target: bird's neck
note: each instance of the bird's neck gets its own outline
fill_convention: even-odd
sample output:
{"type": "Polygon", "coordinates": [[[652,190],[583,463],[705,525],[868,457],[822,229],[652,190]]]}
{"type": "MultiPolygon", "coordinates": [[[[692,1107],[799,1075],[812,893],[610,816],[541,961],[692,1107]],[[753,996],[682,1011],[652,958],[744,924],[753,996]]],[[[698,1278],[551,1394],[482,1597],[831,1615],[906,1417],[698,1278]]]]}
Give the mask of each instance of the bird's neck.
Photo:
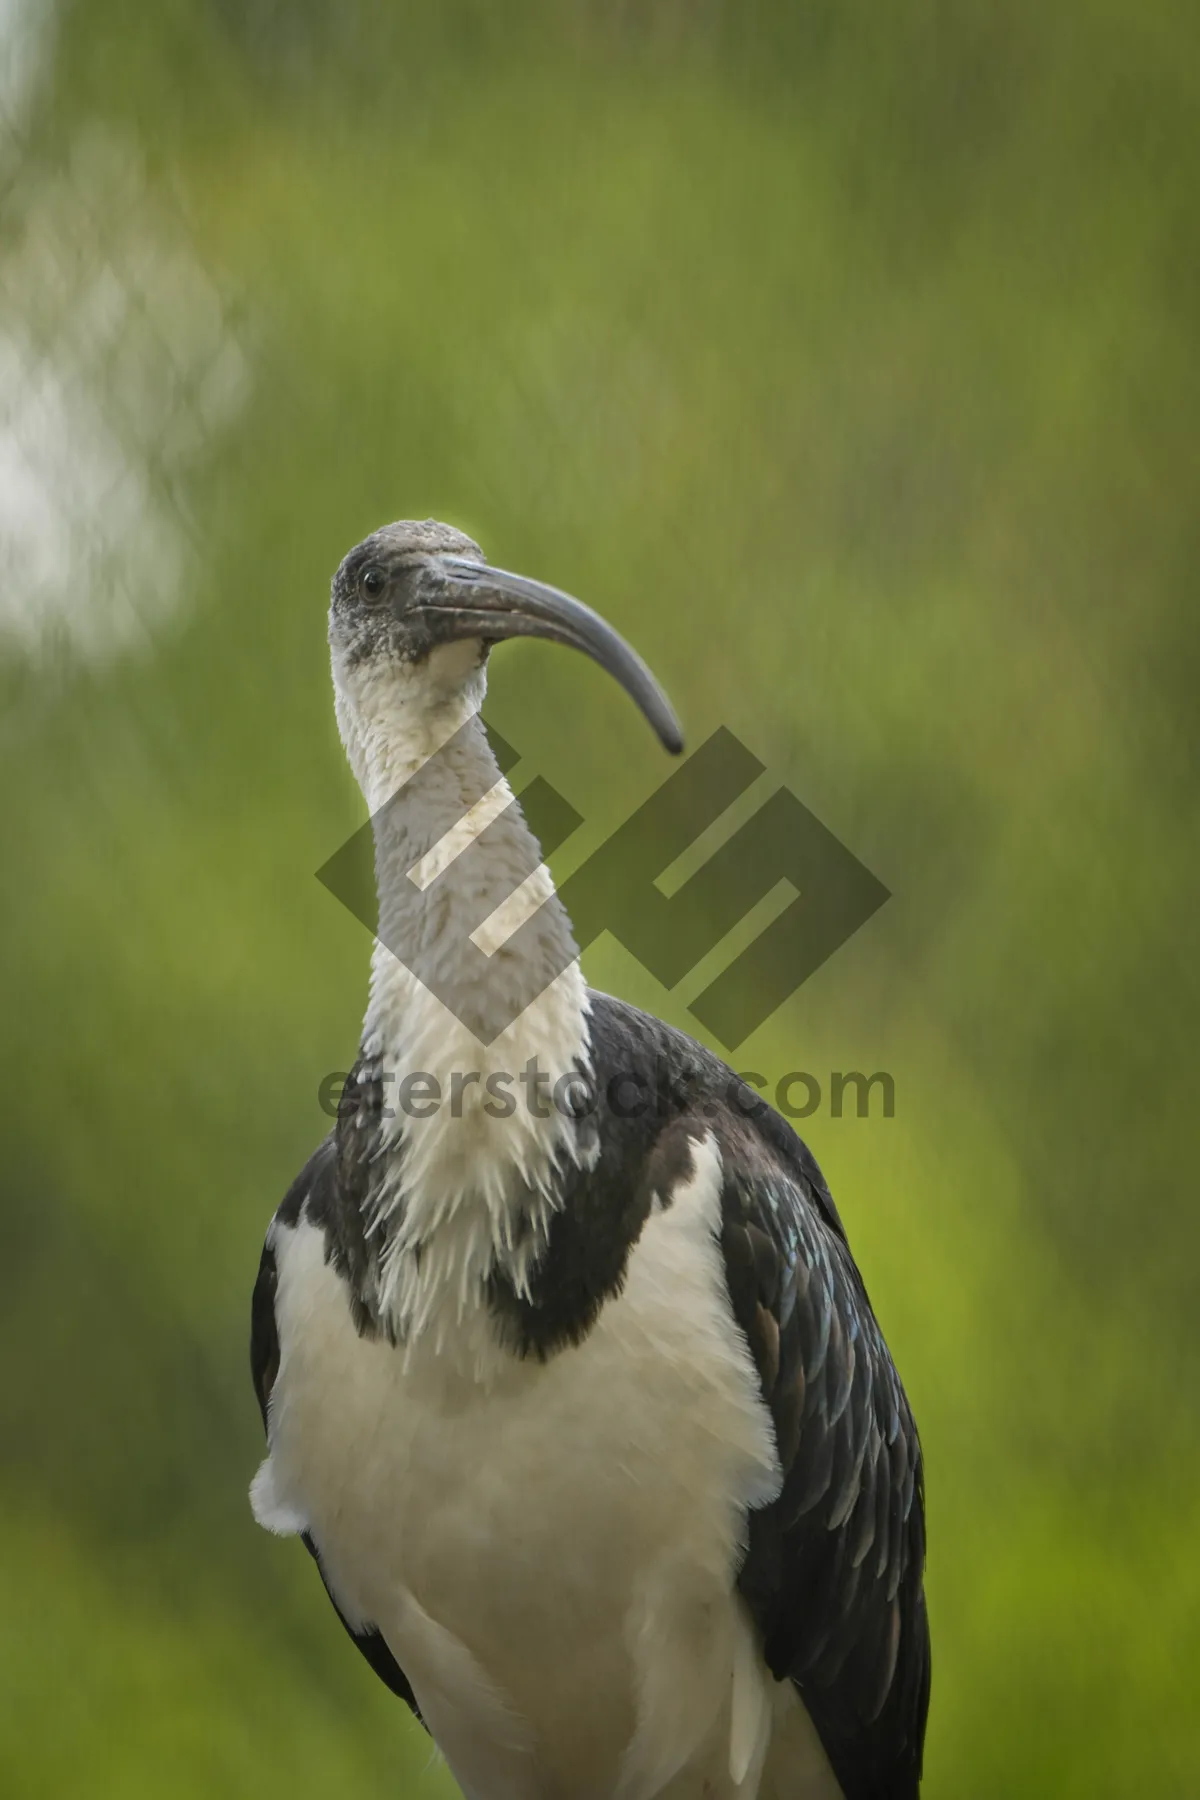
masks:
{"type": "Polygon", "coordinates": [[[458,719],[451,712],[430,729],[388,742],[364,788],[372,808],[379,918],[362,1044],[363,1064],[382,1075],[384,1101],[367,1225],[379,1250],[377,1307],[406,1345],[426,1338],[442,1353],[466,1341],[485,1307],[487,1282],[498,1266],[521,1287],[544,1247],[562,1170],[591,1154],[567,1101],[569,1078],[588,1065],[587,993],[570,927],[535,839],[498,768],[477,712],[458,719]]]}

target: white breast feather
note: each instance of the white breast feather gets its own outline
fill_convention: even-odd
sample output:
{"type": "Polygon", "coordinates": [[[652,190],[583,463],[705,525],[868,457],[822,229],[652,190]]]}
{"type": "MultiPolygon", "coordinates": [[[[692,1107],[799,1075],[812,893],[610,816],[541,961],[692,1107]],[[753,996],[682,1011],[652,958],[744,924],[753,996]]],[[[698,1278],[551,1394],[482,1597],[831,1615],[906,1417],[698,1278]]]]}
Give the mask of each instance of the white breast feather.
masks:
{"type": "Polygon", "coordinates": [[[322,1234],[310,1225],[278,1230],[280,1365],[270,1416],[270,1453],[253,1486],[255,1513],[273,1530],[311,1529],[334,1593],[351,1624],[376,1623],[405,1671],[449,1765],[471,1800],[764,1800],[773,1793],[771,1743],[788,1741],[790,1768],[808,1767],[808,1778],[778,1789],[789,1800],[833,1800],[839,1792],[795,1691],[771,1680],[735,1584],[745,1509],[771,1500],[780,1478],[770,1421],[746,1344],[731,1319],[718,1244],[720,1155],[711,1137],[695,1147],[694,1172],[645,1223],[621,1295],[608,1301],[586,1340],[543,1363],[507,1358],[485,1383],[433,1350],[407,1355],[355,1333],[342,1280],[325,1260],[322,1234]]]}

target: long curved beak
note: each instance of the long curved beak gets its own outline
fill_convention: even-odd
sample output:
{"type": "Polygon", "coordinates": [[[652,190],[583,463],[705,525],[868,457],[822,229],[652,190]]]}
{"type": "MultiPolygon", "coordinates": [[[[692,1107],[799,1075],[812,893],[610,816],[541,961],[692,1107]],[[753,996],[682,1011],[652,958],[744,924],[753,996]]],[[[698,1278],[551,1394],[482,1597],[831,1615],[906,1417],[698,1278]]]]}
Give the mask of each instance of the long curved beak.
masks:
{"type": "Polygon", "coordinates": [[[668,698],[642,659],[603,618],[574,597],[549,585],[466,558],[444,555],[431,558],[414,605],[438,618],[438,635],[454,639],[478,637],[490,643],[518,637],[539,637],[582,651],[613,676],[639,707],[666,750],[676,755],[684,748],[681,727],[668,698]]]}

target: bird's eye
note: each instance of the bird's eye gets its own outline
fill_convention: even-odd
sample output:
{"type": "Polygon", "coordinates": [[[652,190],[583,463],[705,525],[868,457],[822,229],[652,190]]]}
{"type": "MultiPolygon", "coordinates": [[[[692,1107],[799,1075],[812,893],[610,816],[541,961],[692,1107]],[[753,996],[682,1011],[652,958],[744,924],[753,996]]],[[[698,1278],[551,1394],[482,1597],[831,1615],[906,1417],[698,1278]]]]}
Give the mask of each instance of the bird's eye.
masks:
{"type": "Polygon", "coordinates": [[[378,600],[387,586],[387,579],[385,573],[378,565],[369,565],[361,572],[359,584],[362,594],[370,600],[378,600]]]}

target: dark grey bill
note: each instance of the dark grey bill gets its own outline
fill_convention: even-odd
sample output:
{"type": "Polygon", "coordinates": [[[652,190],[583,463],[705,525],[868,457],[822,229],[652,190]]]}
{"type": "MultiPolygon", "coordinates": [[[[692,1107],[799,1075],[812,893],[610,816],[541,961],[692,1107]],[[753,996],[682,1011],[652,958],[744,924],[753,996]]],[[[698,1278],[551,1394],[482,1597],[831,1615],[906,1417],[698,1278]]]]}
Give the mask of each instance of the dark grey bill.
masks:
{"type": "Polygon", "coordinates": [[[582,651],[613,676],[636,703],[667,750],[676,755],[683,749],[683,733],[669,700],[643,660],[603,618],[571,595],[546,584],[466,558],[444,555],[431,559],[415,606],[429,605],[444,632],[448,621],[454,638],[477,636],[491,643],[522,636],[546,639],[582,651]]]}

